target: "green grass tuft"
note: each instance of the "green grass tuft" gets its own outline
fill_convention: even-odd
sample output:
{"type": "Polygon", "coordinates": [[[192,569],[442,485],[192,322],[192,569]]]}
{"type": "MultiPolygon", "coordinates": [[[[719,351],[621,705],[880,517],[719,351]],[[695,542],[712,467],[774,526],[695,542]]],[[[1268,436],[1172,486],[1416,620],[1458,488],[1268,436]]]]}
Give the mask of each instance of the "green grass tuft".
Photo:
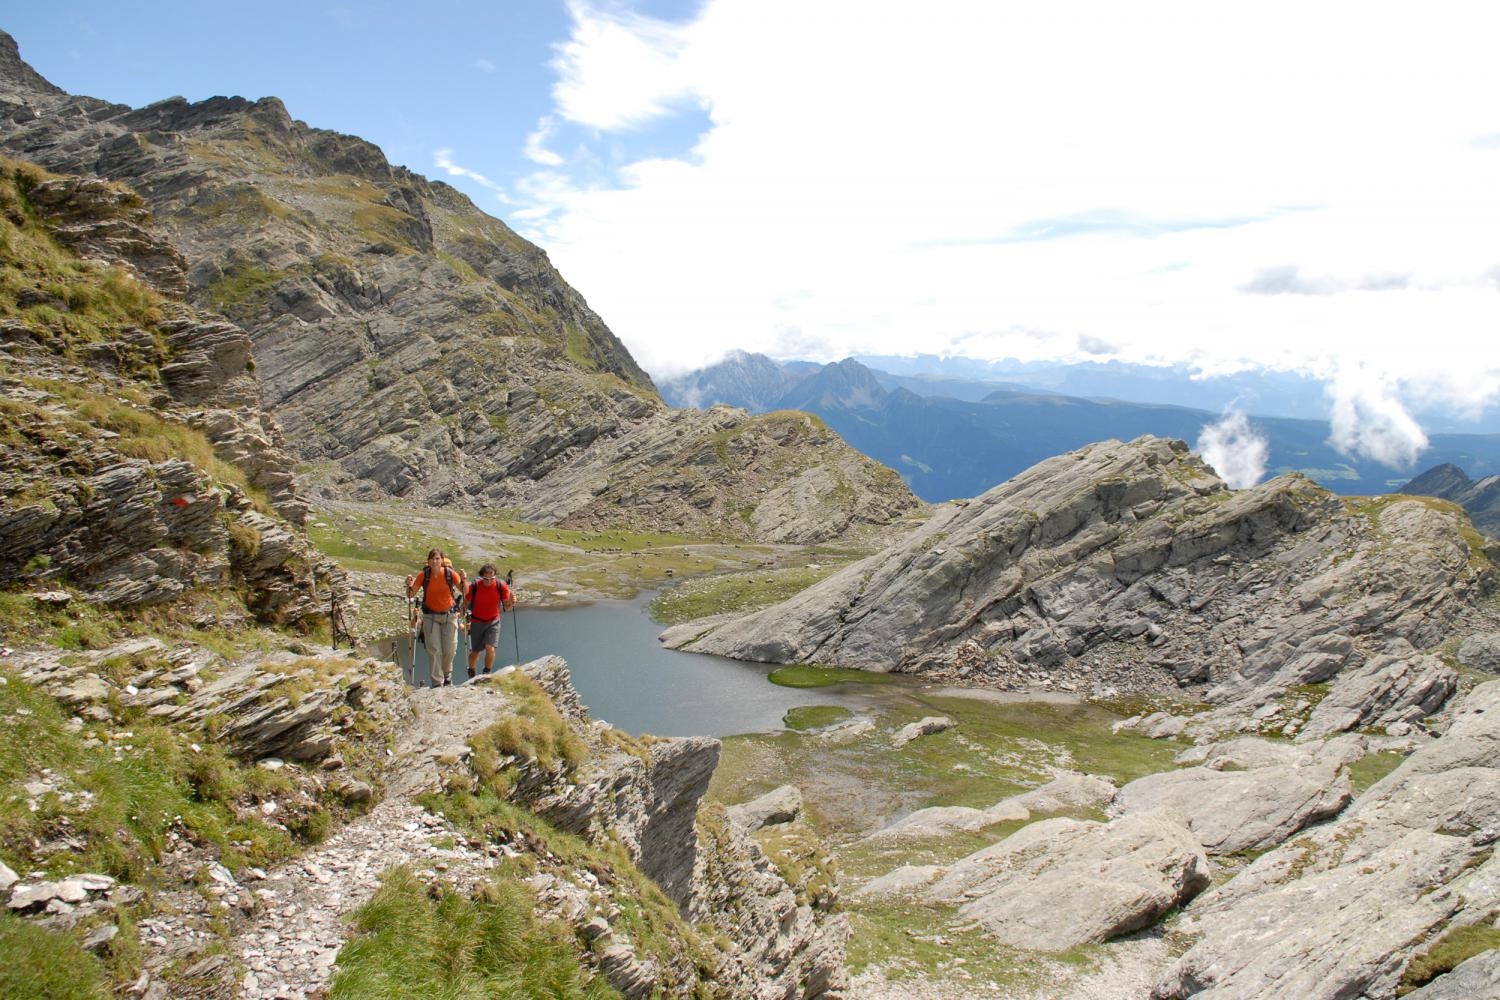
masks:
{"type": "Polygon", "coordinates": [[[506,997],[516,1000],[591,1000],[619,996],[602,977],[591,974],[580,960],[581,946],[561,923],[538,921],[532,914],[534,902],[519,882],[502,879],[485,884],[473,897],[429,888],[405,868],[388,870],[376,895],[353,916],[358,935],[342,948],[331,1000],[381,1000],[415,997],[439,997],[454,1000],[506,997]]]}
{"type": "Polygon", "coordinates": [[[1449,930],[1438,939],[1422,954],[1412,960],[1404,972],[1397,990],[1397,996],[1403,996],[1448,972],[1472,957],[1500,947],[1500,928],[1493,927],[1488,920],[1482,923],[1449,930]]]}
{"type": "Polygon", "coordinates": [[[74,933],[52,930],[8,913],[0,912],[0,997],[44,1000],[104,1000],[111,995],[104,985],[101,962],[85,951],[74,933]]]}
{"type": "Polygon", "coordinates": [[[850,717],[852,713],[849,709],[839,706],[810,705],[793,707],[786,712],[783,718],[784,725],[793,730],[811,730],[825,728],[850,717]]]}

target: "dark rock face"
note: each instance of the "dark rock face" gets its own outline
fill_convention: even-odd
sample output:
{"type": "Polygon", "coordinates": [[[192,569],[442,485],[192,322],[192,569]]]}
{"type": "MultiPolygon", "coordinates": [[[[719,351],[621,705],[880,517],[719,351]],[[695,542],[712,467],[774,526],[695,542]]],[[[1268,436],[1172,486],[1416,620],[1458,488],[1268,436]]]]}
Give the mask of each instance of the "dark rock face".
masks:
{"type": "MultiPolygon", "coordinates": [[[[661,432],[687,433],[697,445],[727,432],[725,416],[671,415],[627,350],[539,250],[452,188],[390,164],[376,147],[358,138],[311,128],[291,118],[280,101],[219,97],[193,104],[176,97],[137,110],[59,92],[18,60],[12,39],[2,38],[11,60],[2,85],[25,100],[20,117],[0,113],[0,151],[63,172],[124,182],[137,191],[186,262],[186,299],[198,307],[218,311],[250,335],[261,393],[299,460],[318,467],[321,489],[361,497],[396,496],[424,503],[512,507],[548,523],[591,523],[602,516],[644,528],[658,526],[664,471],[637,460],[644,451],[692,478],[692,493],[666,512],[681,527],[772,540],[804,534],[806,521],[774,504],[759,522],[740,513],[755,507],[765,466],[736,464],[733,450],[715,475],[691,477],[696,451],[666,448],[661,432]]],[[[824,448],[809,451],[802,440],[764,441],[797,474],[824,463],[828,472],[796,498],[830,512],[814,518],[823,534],[918,503],[902,483],[828,433],[824,448]],[[878,495],[871,506],[845,487],[850,470],[878,495]]],[[[133,236],[117,223],[92,237],[105,257],[133,236]]],[[[148,264],[138,265],[165,282],[173,260],[148,264]]],[[[760,426],[742,413],[730,424],[751,432],[760,426]]]]}
{"type": "MultiPolygon", "coordinates": [[[[1203,684],[1208,700],[1246,710],[1295,685],[1321,683],[1358,668],[1397,638],[1426,649],[1445,639],[1453,621],[1492,589],[1496,575],[1485,553],[1470,546],[1462,513],[1416,499],[1382,498],[1365,506],[1344,502],[1300,476],[1283,477],[1250,490],[1231,491],[1181,443],[1143,437],[1128,444],[1110,441],[1046,461],[973,501],[944,508],[904,541],[763,612],[725,623],[680,626],[664,636],[671,645],[752,660],[826,663],[877,670],[936,672],[995,683],[1066,685],[1085,691],[1124,685],[1203,684]]],[[[1362,689],[1383,704],[1358,713],[1350,725],[1383,723],[1414,708],[1427,713],[1453,691],[1451,680],[1421,664],[1372,679],[1362,689]]]]}
{"type": "Polygon", "coordinates": [[[1476,527],[1490,537],[1500,537],[1500,476],[1488,476],[1475,481],[1454,464],[1442,464],[1423,473],[1398,490],[1405,494],[1436,497],[1458,503],[1468,512],[1476,527]]]}

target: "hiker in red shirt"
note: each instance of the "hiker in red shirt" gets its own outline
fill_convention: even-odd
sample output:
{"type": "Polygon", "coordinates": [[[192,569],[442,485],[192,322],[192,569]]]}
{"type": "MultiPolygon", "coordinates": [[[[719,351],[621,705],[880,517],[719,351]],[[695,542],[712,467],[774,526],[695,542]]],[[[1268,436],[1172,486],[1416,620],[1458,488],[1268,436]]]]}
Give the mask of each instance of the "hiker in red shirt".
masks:
{"type": "Polygon", "coordinates": [[[429,659],[430,682],[432,686],[451,686],[452,662],[456,647],[457,602],[464,592],[464,574],[455,570],[440,549],[432,549],[428,555],[426,567],[419,573],[407,578],[407,593],[410,598],[422,594],[422,632],[429,659]]]}
{"type": "Polygon", "coordinates": [[[485,564],[480,570],[478,578],[470,585],[464,599],[464,609],[469,629],[468,673],[471,678],[475,676],[477,660],[482,649],[485,656],[484,673],[489,674],[494,666],[501,627],[501,611],[513,608],[514,600],[509,587],[497,578],[497,570],[493,564],[485,564]]]}

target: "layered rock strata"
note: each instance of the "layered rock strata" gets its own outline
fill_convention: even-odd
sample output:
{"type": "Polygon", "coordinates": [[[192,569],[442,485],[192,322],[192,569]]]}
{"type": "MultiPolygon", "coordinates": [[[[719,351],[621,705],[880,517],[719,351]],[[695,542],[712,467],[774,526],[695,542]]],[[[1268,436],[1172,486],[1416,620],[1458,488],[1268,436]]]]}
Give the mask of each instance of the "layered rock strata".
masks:
{"type": "Polygon", "coordinates": [[[1231,491],[1181,442],[1145,437],[1129,443],[1106,442],[1050,459],[972,501],[947,506],[905,539],[771,608],[739,619],[678,626],[663,641],[680,648],[770,662],[815,662],[873,670],[927,672],[1013,686],[1055,686],[1102,694],[1116,689],[1196,686],[1214,703],[1232,706],[1231,722],[1295,687],[1333,682],[1339,692],[1314,728],[1323,733],[1428,714],[1453,690],[1451,679],[1427,662],[1405,669],[1377,657],[1433,647],[1447,637],[1449,627],[1495,587],[1489,549],[1454,505],[1422,498],[1383,497],[1366,503],[1339,499],[1301,476],[1285,476],[1248,490],[1231,491]]]}
{"type": "MultiPolygon", "coordinates": [[[[719,756],[719,741],[707,737],[651,741],[640,754],[624,752],[601,741],[573,687],[565,662],[550,656],[525,667],[594,749],[586,769],[569,782],[533,769],[517,784],[516,798],[564,830],[617,841],[693,922],[711,927],[732,943],[712,979],[735,995],[835,1000],[847,984],[843,958],[849,932],[847,917],[829,913],[833,899],[802,902],[747,830],[720,808],[699,808],[719,756]]],[[[665,983],[638,965],[630,965],[630,976],[647,996],[665,983]]]]}
{"type": "Polygon", "coordinates": [[[23,255],[21,283],[13,301],[0,301],[0,351],[12,364],[0,378],[1,418],[7,441],[0,463],[6,477],[0,507],[0,581],[27,577],[70,581],[104,604],[128,607],[173,601],[192,591],[237,591],[248,609],[267,622],[314,624],[346,590],[342,571],[316,554],[298,528],[307,509],[276,423],[261,409],[245,331],[164,297],[181,292],[182,259],[151,225],[134,194],[96,180],[48,177],[12,164],[1,181],[11,208],[3,224],[23,255]]]}

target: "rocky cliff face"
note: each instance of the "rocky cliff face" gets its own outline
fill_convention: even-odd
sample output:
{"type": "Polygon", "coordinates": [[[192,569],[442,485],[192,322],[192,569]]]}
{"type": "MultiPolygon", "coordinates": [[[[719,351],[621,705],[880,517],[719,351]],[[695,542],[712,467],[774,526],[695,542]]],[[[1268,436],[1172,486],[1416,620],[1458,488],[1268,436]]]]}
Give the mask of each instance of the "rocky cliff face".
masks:
{"type": "Polygon", "coordinates": [[[669,516],[687,526],[768,539],[826,530],[916,504],[904,485],[827,434],[810,450],[805,439],[767,433],[746,414],[669,415],[645,372],[542,253],[452,188],[393,165],[370,143],[296,122],[277,99],[216,98],[193,105],[177,97],[138,110],[59,92],[21,62],[10,37],[0,35],[0,150],[58,171],[123,181],[138,191],[188,263],[187,298],[196,305],[216,310],[250,333],[263,399],[284,428],[298,459],[315,467],[325,488],[360,497],[396,496],[426,503],[519,508],[541,521],[591,523],[602,511],[652,527],[665,469],[639,461],[645,453],[694,479],[691,495],[670,504],[669,516]],[[756,519],[766,464],[825,471],[800,480],[796,500],[819,509],[796,530],[786,529],[789,511],[776,505],[756,519]],[[758,438],[754,464],[739,466],[732,448],[712,475],[696,475],[704,441],[720,435],[758,438]],[[855,484],[875,491],[873,506],[846,487],[853,467],[855,484]]]}
{"type": "Polygon", "coordinates": [[[297,528],[306,510],[277,426],[260,407],[245,331],[172,300],[185,286],[182,257],[154,228],[135,194],[103,181],[49,176],[23,165],[5,162],[0,178],[0,232],[13,259],[0,288],[0,423],[6,442],[0,465],[7,473],[0,512],[0,581],[65,579],[111,607],[158,604],[194,591],[237,594],[237,601],[266,622],[311,624],[327,615],[329,596],[342,592],[343,574],[317,557],[297,528]]]}
{"type": "MultiPolygon", "coordinates": [[[[1231,491],[1181,442],[1142,437],[1128,444],[1107,442],[1049,460],[974,500],[945,508],[906,539],[772,608],[738,620],[681,626],[667,633],[668,642],[685,648],[771,662],[817,662],[884,671],[934,671],[975,680],[1091,691],[1200,684],[1208,701],[1252,709],[1290,688],[1392,667],[1371,659],[1399,641],[1407,655],[1445,640],[1450,625],[1494,588],[1493,551],[1452,503],[1414,498],[1339,499],[1301,476],[1282,477],[1250,490],[1231,491]]],[[[1378,689],[1394,703],[1375,712],[1430,711],[1434,686],[1452,692],[1434,673],[1441,665],[1416,663],[1397,671],[1404,680],[1363,685],[1372,699],[1378,689]]],[[[1371,723],[1358,713],[1342,716],[1332,730],[1371,723]]]]}

